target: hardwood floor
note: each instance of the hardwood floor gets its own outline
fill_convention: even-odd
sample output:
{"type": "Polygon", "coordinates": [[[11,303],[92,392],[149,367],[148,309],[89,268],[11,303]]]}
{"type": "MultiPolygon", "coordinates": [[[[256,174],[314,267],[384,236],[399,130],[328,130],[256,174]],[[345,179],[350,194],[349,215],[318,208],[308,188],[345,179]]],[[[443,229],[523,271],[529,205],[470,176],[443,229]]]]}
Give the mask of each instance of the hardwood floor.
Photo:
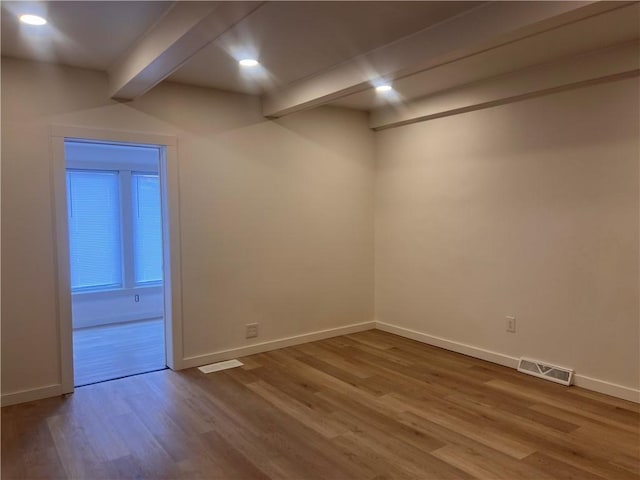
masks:
{"type": "Polygon", "coordinates": [[[74,395],[2,408],[2,479],[81,478],[342,479],[640,479],[640,407],[635,404],[574,387],[569,388],[523,375],[516,371],[378,331],[369,331],[242,358],[245,367],[205,375],[194,369],[178,372],[167,370],[79,388],[74,395]]]}
{"type": "Polygon", "coordinates": [[[75,385],[79,386],[152,371],[166,368],[165,354],[164,325],[163,318],[149,320],[107,325],[73,330],[74,358],[74,373],[75,385]]]}

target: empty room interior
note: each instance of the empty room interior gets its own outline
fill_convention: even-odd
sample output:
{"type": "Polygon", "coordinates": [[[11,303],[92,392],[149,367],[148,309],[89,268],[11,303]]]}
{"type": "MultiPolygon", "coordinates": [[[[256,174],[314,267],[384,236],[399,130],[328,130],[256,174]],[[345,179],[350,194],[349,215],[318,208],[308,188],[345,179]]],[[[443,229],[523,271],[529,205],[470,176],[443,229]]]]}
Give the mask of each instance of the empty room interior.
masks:
{"type": "Polygon", "coordinates": [[[1,1],[1,479],[75,478],[80,479],[605,479],[640,480],[640,2],[606,1],[281,1],[262,2],[118,1],[1,1]]]}

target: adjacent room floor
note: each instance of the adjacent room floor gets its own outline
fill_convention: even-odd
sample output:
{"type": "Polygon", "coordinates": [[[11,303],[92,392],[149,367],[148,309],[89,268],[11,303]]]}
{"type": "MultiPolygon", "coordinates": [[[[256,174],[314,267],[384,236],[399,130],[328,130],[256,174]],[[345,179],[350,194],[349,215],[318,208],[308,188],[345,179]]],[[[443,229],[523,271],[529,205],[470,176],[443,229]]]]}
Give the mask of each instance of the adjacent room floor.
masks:
{"type": "Polygon", "coordinates": [[[164,323],[162,318],[144,321],[115,324],[73,330],[74,359],[74,371],[75,385],[80,386],[166,368],[165,356],[164,323]]]}
{"type": "Polygon", "coordinates": [[[167,370],[79,388],[74,395],[2,408],[2,478],[161,478],[288,479],[470,479],[639,479],[640,406],[576,387],[565,387],[521,374],[516,371],[382,332],[369,331],[242,358],[245,367],[204,375],[195,368],[179,372],[167,370]]]}

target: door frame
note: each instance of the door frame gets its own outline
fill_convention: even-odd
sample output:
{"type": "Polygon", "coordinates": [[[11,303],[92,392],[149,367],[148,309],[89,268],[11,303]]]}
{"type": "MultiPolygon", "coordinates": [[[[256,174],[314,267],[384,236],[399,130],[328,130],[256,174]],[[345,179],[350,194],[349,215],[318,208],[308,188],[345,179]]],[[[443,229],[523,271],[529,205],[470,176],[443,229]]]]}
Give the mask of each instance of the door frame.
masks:
{"type": "Polygon", "coordinates": [[[161,188],[161,202],[163,233],[163,273],[166,363],[169,368],[176,370],[183,368],[182,289],[180,232],[179,175],[177,156],[177,137],[168,135],[59,125],[52,125],[50,129],[52,201],[54,237],[56,255],[54,267],[57,296],[57,315],[59,351],[59,364],[61,375],[61,393],[72,393],[74,389],[72,309],[67,212],[65,140],[75,140],[122,144],[130,144],[160,147],[159,173],[161,188]]]}

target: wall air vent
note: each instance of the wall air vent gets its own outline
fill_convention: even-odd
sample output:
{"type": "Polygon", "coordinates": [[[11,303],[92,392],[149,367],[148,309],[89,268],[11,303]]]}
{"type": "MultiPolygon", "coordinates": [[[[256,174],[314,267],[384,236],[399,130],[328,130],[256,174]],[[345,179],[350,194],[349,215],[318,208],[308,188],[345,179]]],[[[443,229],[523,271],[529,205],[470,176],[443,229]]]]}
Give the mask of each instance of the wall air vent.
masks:
{"type": "Polygon", "coordinates": [[[520,358],[517,369],[520,372],[524,373],[568,386],[571,385],[573,374],[573,370],[553,365],[548,364],[534,360],[524,358],[520,358]]]}

